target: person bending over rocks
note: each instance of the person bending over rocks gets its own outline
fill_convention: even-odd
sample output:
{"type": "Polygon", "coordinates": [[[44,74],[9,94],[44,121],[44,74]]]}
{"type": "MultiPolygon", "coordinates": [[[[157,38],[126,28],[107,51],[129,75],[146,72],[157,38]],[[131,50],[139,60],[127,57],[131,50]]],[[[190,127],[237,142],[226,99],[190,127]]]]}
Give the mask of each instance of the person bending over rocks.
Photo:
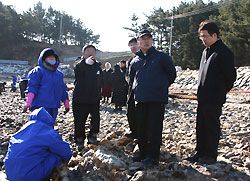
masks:
{"type": "Polygon", "coordinates": [[[59,168],[63,167],[64,162],[68,162],[72,156],[72,152],[70,147],[68,143],[62,140],[62,138],[57,131],[53,129],[54,124],[54,120],[46,110],[42,107],[33,111],[30,116],[30,120],[16,133],[12,137],[11,135],[8,151],[4,161],[5,169],[8,180],[31,181],[38,180],[49,179],[53,173],[51,173],[59,168]]]}
{"type": "Polygon", "coordinates": [[[6,82],[2,82],[4,83],[0,83],[0,96],[4,90],[5,92],[5,88],[6,82]]]}

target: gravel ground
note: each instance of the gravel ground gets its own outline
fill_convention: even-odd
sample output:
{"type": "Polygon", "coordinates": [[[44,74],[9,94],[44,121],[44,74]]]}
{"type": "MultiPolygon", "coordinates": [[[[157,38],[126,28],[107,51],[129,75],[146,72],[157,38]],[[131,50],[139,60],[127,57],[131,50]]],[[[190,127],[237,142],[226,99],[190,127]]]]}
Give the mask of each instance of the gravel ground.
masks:
{"type": "MultiPolygon", "coordinates": [[[[195,133],[195,125],[197,102],[196,100],[170,98],[169,103],[166,107],[163,134],[163,140],[161,148],[160,164],[152,169],[145,169],[133,164],[131,158],[136,145],[136,140],[130,140],[121,146],[117,146],[113,143],[124,139],[124,134],[129,131],[126,115],[126,108],[119,112],[113,112],[114,105],[110,104],[101,104],[100,110],[101,116],[101,123],[99,137],[102,143],[109,142],[113,144],[103,144],[98,147],[94,147],[87,145],[82,151],[78,151],[77,147],[73,141],[73,119],[72,108],[67,115],[62,114],[64,110],[63,106],[59,109],[59,113],[56,122],[55,128],[71,146],[73,151],[73,156],[69,164],[69,179],[72,180],[245,180],[250,180],[250,106],[247,102],[249,99],[249,94],[231,93],[223,108],[223,113],[221,117],[221,122],[222,134],[219,146],[219,150],[218,163],[210,165],[191,164],[184,159],[193,154],[196,140],[195,133]],[[124,162],[123,168],[115,169],[101,166],[95,159],[95,154],[100,147],[115,155],[124,162]]],[[[15,92],[11,92],[9,87],[0,97],[0,149],[0,175],[4,174],[3,159],[6,154],[10,136],[21,128],[22,125],[26,123],[29,118],[29,113],[22,113],[22,108],[25,103],[20,97],[19,89],[15,92]]],[[[190,95],[195,95],[195,90],[189,89],[174,89],[170,92],[180,93],[181,92],[190,95]]],[[[72,87],[72,81],[68,80],[68,87],[72,87]]],[[[72,91],[69,91],[71,105],[72,91]]],[[[89,127],[89,122],[87,122],[87,130],[89,127]]]]}

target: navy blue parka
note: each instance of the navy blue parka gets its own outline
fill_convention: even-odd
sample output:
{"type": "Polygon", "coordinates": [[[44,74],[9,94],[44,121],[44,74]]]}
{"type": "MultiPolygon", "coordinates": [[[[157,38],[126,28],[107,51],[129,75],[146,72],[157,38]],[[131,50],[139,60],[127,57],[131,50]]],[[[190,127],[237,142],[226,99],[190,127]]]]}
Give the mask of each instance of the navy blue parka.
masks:
{"type": "Polygon", "coordinates": [[[140,102],[155,102],[168,103],[168,90],[169,86],[173,83],[176,77],[176,71],[171,58],[168,54],[157,50],[152,46],[148,51],[146,55],[140,50],[139,50],[136,55],[132,60],[129,72],[130,80],[130,86],[132,86],[132,90],[134,94],[135,101],[140,102]]]}

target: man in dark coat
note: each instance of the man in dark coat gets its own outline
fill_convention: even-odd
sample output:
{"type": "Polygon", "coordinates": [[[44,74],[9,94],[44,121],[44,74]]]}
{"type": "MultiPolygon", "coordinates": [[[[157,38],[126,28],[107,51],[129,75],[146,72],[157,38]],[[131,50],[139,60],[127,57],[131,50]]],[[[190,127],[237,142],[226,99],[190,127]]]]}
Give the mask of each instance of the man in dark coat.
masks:
{"type": "Polygon", "coordinates": [[[101,63],[95,60],[96,52],[96,48],[92,45],[88,45],[83,48],[82,52],[83,56],[76,60],[80,62],[78,62],[74,68],[75,76],[75,81],[74,83],[75,87],[73,91],[73,112],[75,127],[75,131],[74,136],[80,150],[83,146],[86,137],[85,134],[85,125],[87,118],[90,113],[91,119],[90,131],[88,135],[88,144],[98,144],[97,135],[98,131],[99,133],[100,121],[100,115],[99,110],[101,95],[102,78],[102,74],[101,63]]]}
{"type": "Polygon", "coordinates": [[[122,101],[123,99],[122,106],[126,106],[127,99],[128,89],[128,82],[126,80],[126,75],[127,71],[126,62],[125,60],[121,60],[119,64],[120,68],[121,73],[122,71],[123,76],[123,80],[124,94],[122,96],[122,101]]]}
{"type": "Polygon", "coordinates": [[[196,140],[197,138],[196,149],[197,153],[193,156],[186,159],[189,161],[195,162],[197,161],[204,164],[212,164],[216,162],[218,153],[217,151],[220,137],[221,133],[220,126],[220,118],[222,111],[222,107],[226,100],[226,95],[229,90],[233,87],[234,82],[236,79],[236,71],[234,67],[234,55],[230,49],[219,39],[219,31],[218,26],[213,22],[205,21],[200,24],[198,32],[201,40],[206,48],[204,50],[202,54],[199,71],[197,96],[198,98],[197,119],[196,124],[196,140]]]}
{"type": "Polygon", "coordinates": [[[28,79],[26,75],[27,74],[23,74],[20,81],[19,85],[21,96],[21,98],[25,100],[25,91],[27,87],[28,83],[28,79]]]}
{"type": "Polygon", "coordinates": [[[162,140],[162,136],[163,122],[165,110],[165,104],[168,103],[168,89],[170,85],[174,82],[176,75],[176,71],[171,58],[168,54],[157,50],[153,47],[153,41],[151,33],[147,30],[144,30],[139,33],[138,42],[141,49],[137,52],[137,56],[132,60],[130,68],[130,81],[129,85],[132,86],[132,92],[133,90],[136,105],[135,105],[137,128],[137,134],[139,150],[133,157],[133,161],[141,161],[146,167],[150,167],[156,165],[159,161],[160,151],[160,147],[162,140]]]}
{"type": "Polygon", "coordinates": [[[126,102],[124,96],[125,98],[125,89],[124,84],[125,80],[125,76],[122,72],[119,65],[117,63],[114,67],[114,71],[112,73],[112,77],[111,75],[112,81],[112,101],[115,105],[115,107],[114,111],[121,111],[122,109],[123,104],[126,102]]]}
{"type": "MultiPolygon", "coordinates": [[[[128,90],[127,107],[127,113],[126,113],[129,125],[130,131],[131,132],[124,135],[127,137],[133,139],[137,138],[136,133],[136,126],[135,109],[135,105],[134,96],[131,90],[128,90]]],[[[137,43],[137,39],[135,38],[133,38],[129,40],[128,45],[131,51],[132,54],[133,52],[133,56],[128,59],[126,63],[127,70],[125,75],[127,82],[129,79],[129,72],[130,64],[133,59],[136,55],[136,53],[139,49],[139,47],[137,43]]]]}

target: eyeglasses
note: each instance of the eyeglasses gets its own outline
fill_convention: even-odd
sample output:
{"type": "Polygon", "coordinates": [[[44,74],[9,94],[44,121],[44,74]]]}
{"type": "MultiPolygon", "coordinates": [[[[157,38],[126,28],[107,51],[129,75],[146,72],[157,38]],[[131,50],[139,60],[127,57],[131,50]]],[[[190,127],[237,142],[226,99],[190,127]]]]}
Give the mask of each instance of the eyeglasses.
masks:
{"type": "Polygon", "coordinates": [[[210,37],[212,36],[210,34],[206,35],[199,35],[199,39],[208,39],[206,38],[210,37]]]}

